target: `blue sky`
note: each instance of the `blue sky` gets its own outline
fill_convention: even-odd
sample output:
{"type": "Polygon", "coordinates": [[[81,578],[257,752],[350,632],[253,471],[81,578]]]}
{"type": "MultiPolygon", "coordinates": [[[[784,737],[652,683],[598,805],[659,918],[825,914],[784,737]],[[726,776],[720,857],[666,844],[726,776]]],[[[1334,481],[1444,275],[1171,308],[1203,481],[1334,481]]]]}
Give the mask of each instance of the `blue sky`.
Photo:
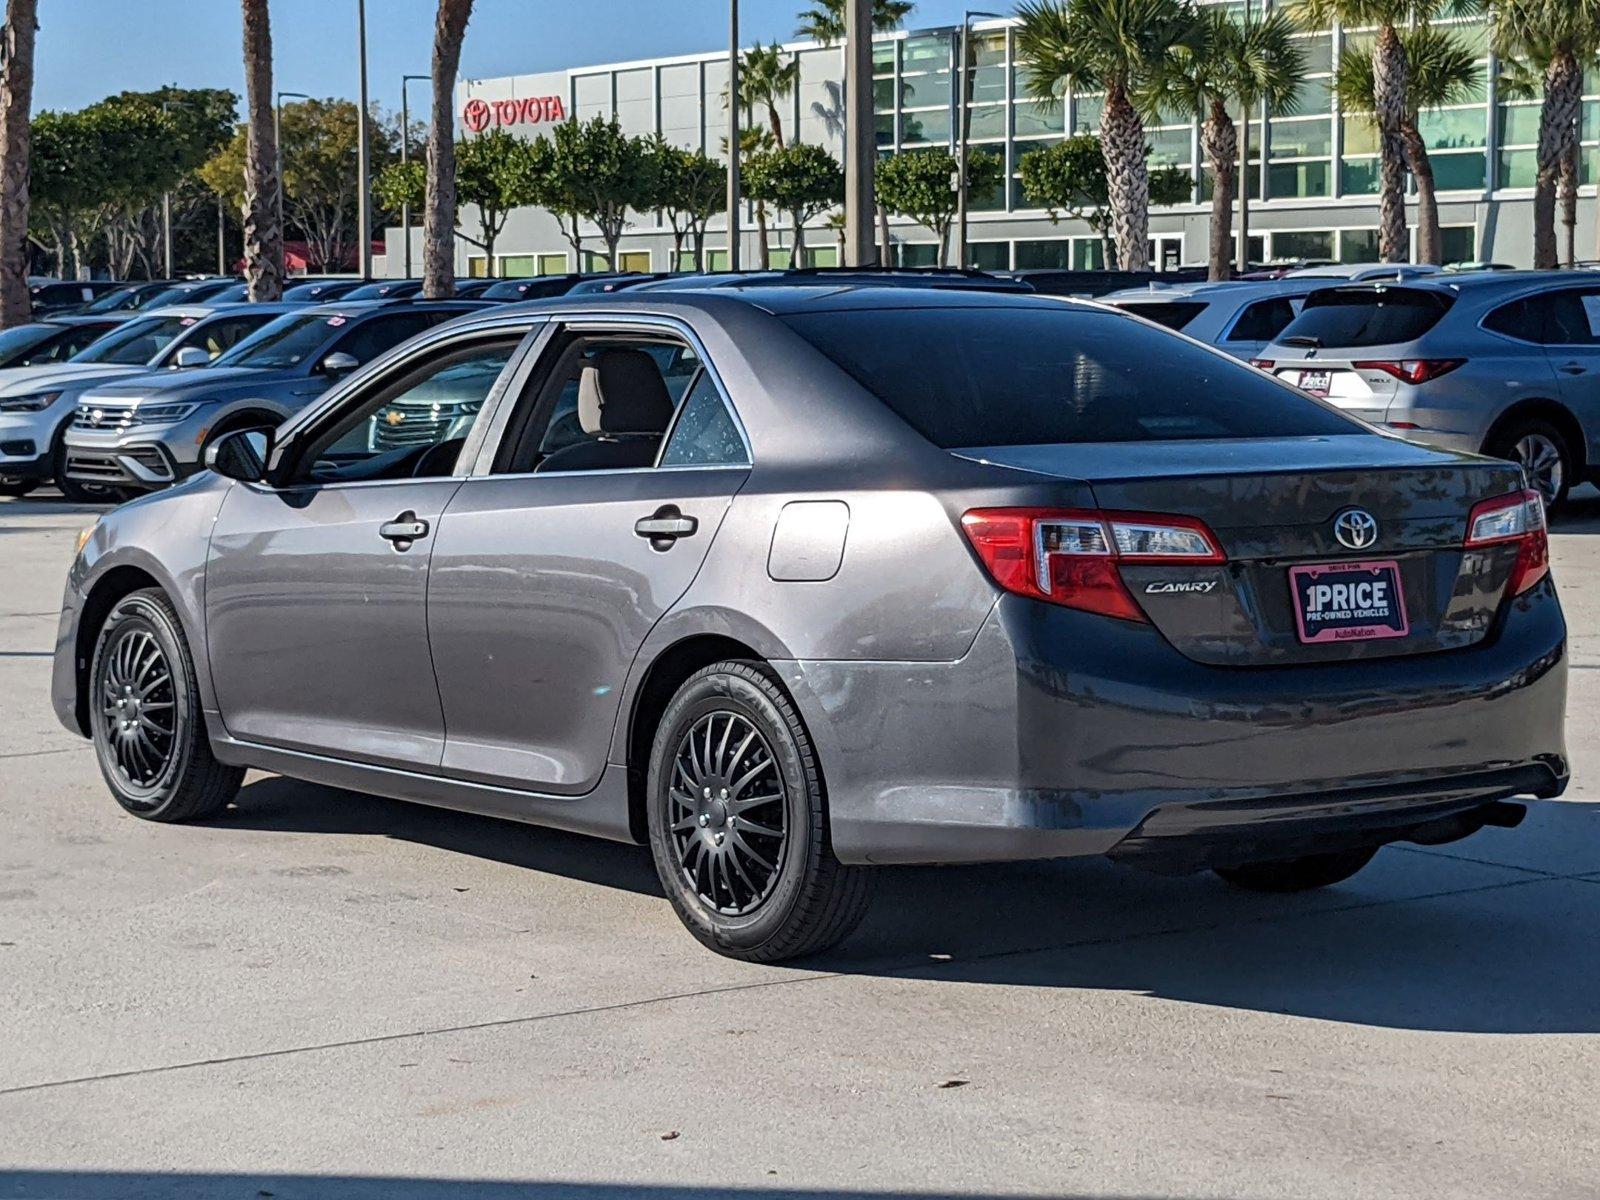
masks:
{"type": "MultiPolygon", "coordinates": [[[[40,0],[35,108],[77,108],[120,90],[145,90],[168,83],[231,88],[243,94],[240,10],[236,0],[40,0]]],[[[486,77],[629,59],[698,52],[720,46],[726,37],[726,0],[477,0],[460,67],[465,77],[486,77]]],[[[357,94],[355,0],[271,0],[277,89],[321,96],[357,94]]],[[[370,95],[386,109],[398,108],[400,75],[429,72],[435,0],[367,0],[370,95]]],[[[802,0],[741,0],[743,41],[791,38],[802,0]]],[[[911,27],[958,23],[964,4],[959,0],[920,0],[911,27]]],[[[426,105],[425,85],[413,84],[412,105],[426,105]]],[[[988,6],[1009,12],[1010,4],[988,6]]]]}

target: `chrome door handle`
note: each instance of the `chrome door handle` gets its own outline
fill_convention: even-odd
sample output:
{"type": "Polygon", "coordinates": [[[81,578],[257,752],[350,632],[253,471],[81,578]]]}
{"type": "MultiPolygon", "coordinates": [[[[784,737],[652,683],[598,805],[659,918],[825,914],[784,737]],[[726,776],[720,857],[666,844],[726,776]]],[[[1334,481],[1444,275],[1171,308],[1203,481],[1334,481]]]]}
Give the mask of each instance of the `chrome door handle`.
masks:
{"type": "Polygon", "coordinates": [[[664,505],[649,517],[635,521],[634,530],[638,536],[649,538],[654,549],[663,550],[669,548],[678,538],[692,536],[698,529],[698,520],[692,516],[683,515],[676,505],[664,505]]]}
{"type": "Polygon", "coordinates": [[[409,510],[402,513],[394,520],[380,526],[379,535],[393,544],[395,549],[401,551],[408,550],[415,541],[426,536],[429,530],[428,522],[418,518],[414,512],[409,510]]]}

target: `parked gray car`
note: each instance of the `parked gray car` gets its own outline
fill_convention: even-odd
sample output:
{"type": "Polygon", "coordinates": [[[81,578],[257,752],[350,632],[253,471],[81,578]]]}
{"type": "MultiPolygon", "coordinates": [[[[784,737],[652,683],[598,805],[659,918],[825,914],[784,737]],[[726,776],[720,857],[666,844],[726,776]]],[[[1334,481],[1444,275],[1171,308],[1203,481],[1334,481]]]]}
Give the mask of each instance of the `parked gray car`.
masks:
{"type": "Polygon", "coordinates": [[[1521,819],[1515,798],[1563,791],[1566,630],[1549,569],[1542,506],[1515,465],[1390,439],[1217,352],[1099,305],[1043,297],[825,285],[584,296],[487,310],[415,338],[357,372],[275,430],[236,432],[210,448],[211,472],[114,510],[85,532],[69,574],[53,669],[54,707],[67,727],[91,739],[110,791],[129,812],[158,822],[205,818],[229,804],[247,768],[649,845],[666,895],[693,934],[722,954],[767,961],[819,951],[846,935],[864,913],[874,864],[968,862],[1094,855],[1170,873],[1212,868],[1237,886],[1278,892],[1338,883],[1393,840],[1438,844],[1521,819]]]}
{"type": "Polygon", "coordinates": [[[208,365],[229,348],[290,308],[273,304],[199,304],[158,308],[121,322],[62,364],[0,370],[0,495],[23,495],[52,478],[70,501],[104,498],[106,490],[90,482],[69,479],[66,470],[66,433],[84,391],[115,381],[157,373],[161,382],[172,382],[175,370],[208,365]]]}
{"type": "Polygon", "coordinates": [[[1430,445],[1485,453],[1520,462],[1552,510],[1560,505],[1572,485],[1595,476],[1600,425],[1600,283],[1573,272],[1511,272],[1495,271],[1323,289],[1307,300],[1300,314],[1261,355],[1257,365],[1387,432],[1430,445]]]}
{"type": "Polygon", "coordinates": [[[1295,318],[1309,293],[1332,284],[1332,280],[1280,280],[1158,285],[1124,290],[1102,297],[1103,302],[1203,341],[1234,357],[1247,360],[1260,356],[1265,347],[1295,318]]]}
{"type": "Polygon", "coordinates": [[[367,302],[324,306],[280,305],[278,317],[219,357],[203,377],[144,376],[89,388],[79,396],[76,415],[65,437],[66,474],[75,481],[134,490],[160,489],[199,470],[207,446],[231,430],[272,427],[325,391],[336,380],[391,347],[432,326],[479,306],[465,302],[415,303],[367,302]]]}

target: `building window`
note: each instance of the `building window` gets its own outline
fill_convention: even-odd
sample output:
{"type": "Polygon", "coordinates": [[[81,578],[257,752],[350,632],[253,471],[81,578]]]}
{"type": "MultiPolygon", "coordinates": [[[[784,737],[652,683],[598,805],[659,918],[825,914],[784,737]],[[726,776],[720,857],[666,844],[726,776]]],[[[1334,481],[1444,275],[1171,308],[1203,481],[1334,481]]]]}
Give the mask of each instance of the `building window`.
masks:
{"type": "Polygon", "coordinates": [[[568,257],[565,251],[560,252],[544,253],[537,256],[537,268],[536,273],[540,275],[558,275],[568,273],[568,257]]]}
{"type": "Polygon", "coordinates": [[[467,259],[467,272],[469,278],[483,278],[487,276],[487,258],[482,255],[469,255],[467,259]]]}
{"type": "Polygon", "coordinates": [[[502,278],[522,278],[536,274],[536,258],[533,254],[501,255],[498,260],[498,275],[502,278]]]}
{"type": "Polygon", "coordinates": [[[1271,235],[1273,257],[1280,260],[1303,259],[1334,259],[1334,233],[1330,230],[1320,231],[1296,230],[1292,231],[1274,231],[1271,235]]]}
{"type": "Polygon", "coordinates": [[[898,262],[901,267],[932,267],[938,265],[939,255],[939,246],[935,243],[901,243],[896,247],[898,262]]]}
{"type": "Polygon", "coordinates": [[[646,273],[652,271],[652,258],[650,250],[619,251],[618,258],[618,269],[624,271],[646,273]]]}
{"type": "Polygon", "coordinates": [[[1339,260],[1344,263],[1353,263],[1374,262],[1379,260],[1378,232],[1374,229],[1348,229],[1340,231],[1339,244],[1339,260]]]}
{"type": "Polygon", "coordinates": [[[1010,269],[1011,246],[1009,242],[969,242],[967,249],[968,267],[983,270],[996,271],[1010,269]]]}
{"type": "Polygon", "coordinates": [[[1442,256],[1445,263],[1461,263],[1477,261],[1476,227],[1470,225],[1465,226],[1448,226],[1441,228],[1441,244],[1442,256]]]}

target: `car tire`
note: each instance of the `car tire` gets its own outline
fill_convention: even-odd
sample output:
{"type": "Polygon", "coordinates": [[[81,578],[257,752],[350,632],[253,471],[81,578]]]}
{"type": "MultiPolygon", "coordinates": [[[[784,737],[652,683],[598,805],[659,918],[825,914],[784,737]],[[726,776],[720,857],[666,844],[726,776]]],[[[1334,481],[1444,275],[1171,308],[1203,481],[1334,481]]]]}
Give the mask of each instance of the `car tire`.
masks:
{"type": "Polygon", "coordinates": [[[1290,893],[1330,886],[1350,878],[1366,866],[1376,854],[1377,846],[1319,854],[1292,859],[1258,862],[1232,867],[1216,868],[1215,873],[1231,885],[1249,891],[1276,893],[1290,893]]]}
{"type": "Polygon", "coordinates": [[[15,498],[23,497],[31,493],[39,487],[39,481],[32,479],[0,479],[0,497],[15,498]]]}
{"type": "Polygon", "coordinates": [[[1527,472],[1530,485],[1536,487],[1544,497],[1547,513],[1556,511],[1563,505],[1574,479],[1575,464],[1573,451],[1565,434],[1550,422],[1540,419],[1518,420],[1494,434],[1485,447],[1486,454],[1519,463],[1527,472]]]}
{"type": "Polygon", "coordinates": [[[89,674],[88,703],[91,732],[101,772],[118,803],[132,815],[163,823],[201,819],[220,811],[240,790],[244,769],[225,765],[215,759],[207,736],[195,668],[177,613],[164,593],[154,588],[133,592],[115,604],[99,632],[89,674]]]}
{"type": "Polygon", "coordinates": [[[841,941],[857,926],[869,905],[871,869],[841,865],[832,852],[823,782],[812,743],[793,703],[759,665],[725,660],[700,670],[682,685],[665,710],[654,737],[647,782],[649,840],[656,869],[670,902],[691,933],[710,949],[738,960],[772,962],[815,954],[841,941]]]}

